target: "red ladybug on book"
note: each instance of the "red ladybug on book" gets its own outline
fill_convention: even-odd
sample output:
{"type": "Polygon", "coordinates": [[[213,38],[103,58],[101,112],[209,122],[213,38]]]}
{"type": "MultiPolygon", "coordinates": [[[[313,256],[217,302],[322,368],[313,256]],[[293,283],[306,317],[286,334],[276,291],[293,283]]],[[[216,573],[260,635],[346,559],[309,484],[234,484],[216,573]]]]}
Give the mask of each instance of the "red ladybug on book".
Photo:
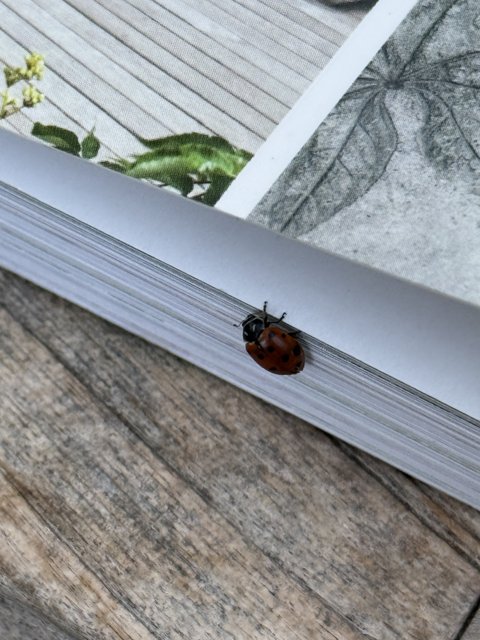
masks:
{"type": "Polygon", "coordinates": [[[290,332],[280,325],[286,314],[285,312],[278,320],[269,316],[266,310],[268,302],[264,302],[263,311],[253,314],[249,314],[241,324],[243,328],[243,338],[246,344],[246,351],[255,361],[258,365],[274,374],[283,375],[293,375],[302,371],[305,363],[305,356],[303,348],[297,338],[298,331],[290,332]]]}

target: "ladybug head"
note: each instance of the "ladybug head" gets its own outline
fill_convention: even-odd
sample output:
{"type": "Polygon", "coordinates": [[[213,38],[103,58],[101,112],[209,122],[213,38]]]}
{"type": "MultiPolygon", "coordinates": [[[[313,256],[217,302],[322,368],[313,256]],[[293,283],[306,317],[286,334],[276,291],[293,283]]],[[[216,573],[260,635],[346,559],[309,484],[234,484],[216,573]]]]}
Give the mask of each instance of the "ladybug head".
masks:
{"type": "Polygon", "coordinates": [[[254,314],[249,314],[242,323],[243,331],[243,338],[245,342],[255,342],[258,338],[266,326],[264,319],[254,314]]]}

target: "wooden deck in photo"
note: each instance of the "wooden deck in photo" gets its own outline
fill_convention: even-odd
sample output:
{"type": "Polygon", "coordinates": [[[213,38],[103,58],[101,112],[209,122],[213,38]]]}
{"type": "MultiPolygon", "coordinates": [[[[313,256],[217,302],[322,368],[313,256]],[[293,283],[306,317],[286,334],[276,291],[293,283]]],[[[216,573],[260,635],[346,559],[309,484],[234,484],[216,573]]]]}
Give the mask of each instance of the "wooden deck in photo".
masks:
{"type": "Polygon", "coordinates": [[[90,0],[0,0],[0,63],[21,66],[26,51],[36,51],[45,55],[47,69],[41,87],[46,97],[45,103],[1,123],[28,135],[35,120],[68,128],[82,135],[94,128],[102,144],[102,156],[126,156],[141,149],[136,136],[150,138],[193,131],[208,132],[223,136],[236,145],[254,152],[293,105],[366,13],[367,9],[341,9],[328,7],[317,0],[90,0]]]}

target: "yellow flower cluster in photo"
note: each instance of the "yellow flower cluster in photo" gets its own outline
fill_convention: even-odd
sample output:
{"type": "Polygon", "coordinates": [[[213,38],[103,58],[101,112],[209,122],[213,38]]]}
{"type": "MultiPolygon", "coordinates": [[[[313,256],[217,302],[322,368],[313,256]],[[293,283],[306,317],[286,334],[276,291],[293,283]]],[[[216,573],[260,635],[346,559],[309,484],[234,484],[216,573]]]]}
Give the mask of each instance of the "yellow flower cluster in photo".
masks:
{"type": "Polygon", "coordinates": [[[44,94],[33,84],[32,80],[42,80],[44,75],[45,66],[44,55],[33,52],[25,56],[25,66],[19,67],[5,66],[3,70],[6,84],[6,89],[0,92],[0,119],[6,118],[19,111],[22,107],[31,108],[40,103],[44,100],[44,94]],[[22,89],[21,97],[17,97],[10,92],[11,88],[21,82],[26,83],[22,89]]]}

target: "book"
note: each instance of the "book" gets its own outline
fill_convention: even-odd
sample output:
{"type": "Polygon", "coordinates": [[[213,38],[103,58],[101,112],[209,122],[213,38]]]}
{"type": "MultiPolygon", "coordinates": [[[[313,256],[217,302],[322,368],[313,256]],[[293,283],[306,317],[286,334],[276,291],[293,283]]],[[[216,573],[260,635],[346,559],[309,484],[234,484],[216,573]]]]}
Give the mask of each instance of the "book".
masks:
{"type": "Polygon", "coordinates": [[[229,4],[218,0],[123,0],[112,5],[104,0],[2,0],[3,36],[1,42],[5,82],[2,98],[0,139],[5,160],[0,169],[0,264],[26,277],[475,506],[480,507],[479,291],[478,202],[478,88],[480,13],[474,0],[383,0],[367,3],[334,4],[315,0],[237,0],[229,4]],[[261,368],[247,355],[239,323],[266,302],[273,318],[286,311],[288,327],[299,331],[307,362],[300,375],[278,376],[261,368]]]}

